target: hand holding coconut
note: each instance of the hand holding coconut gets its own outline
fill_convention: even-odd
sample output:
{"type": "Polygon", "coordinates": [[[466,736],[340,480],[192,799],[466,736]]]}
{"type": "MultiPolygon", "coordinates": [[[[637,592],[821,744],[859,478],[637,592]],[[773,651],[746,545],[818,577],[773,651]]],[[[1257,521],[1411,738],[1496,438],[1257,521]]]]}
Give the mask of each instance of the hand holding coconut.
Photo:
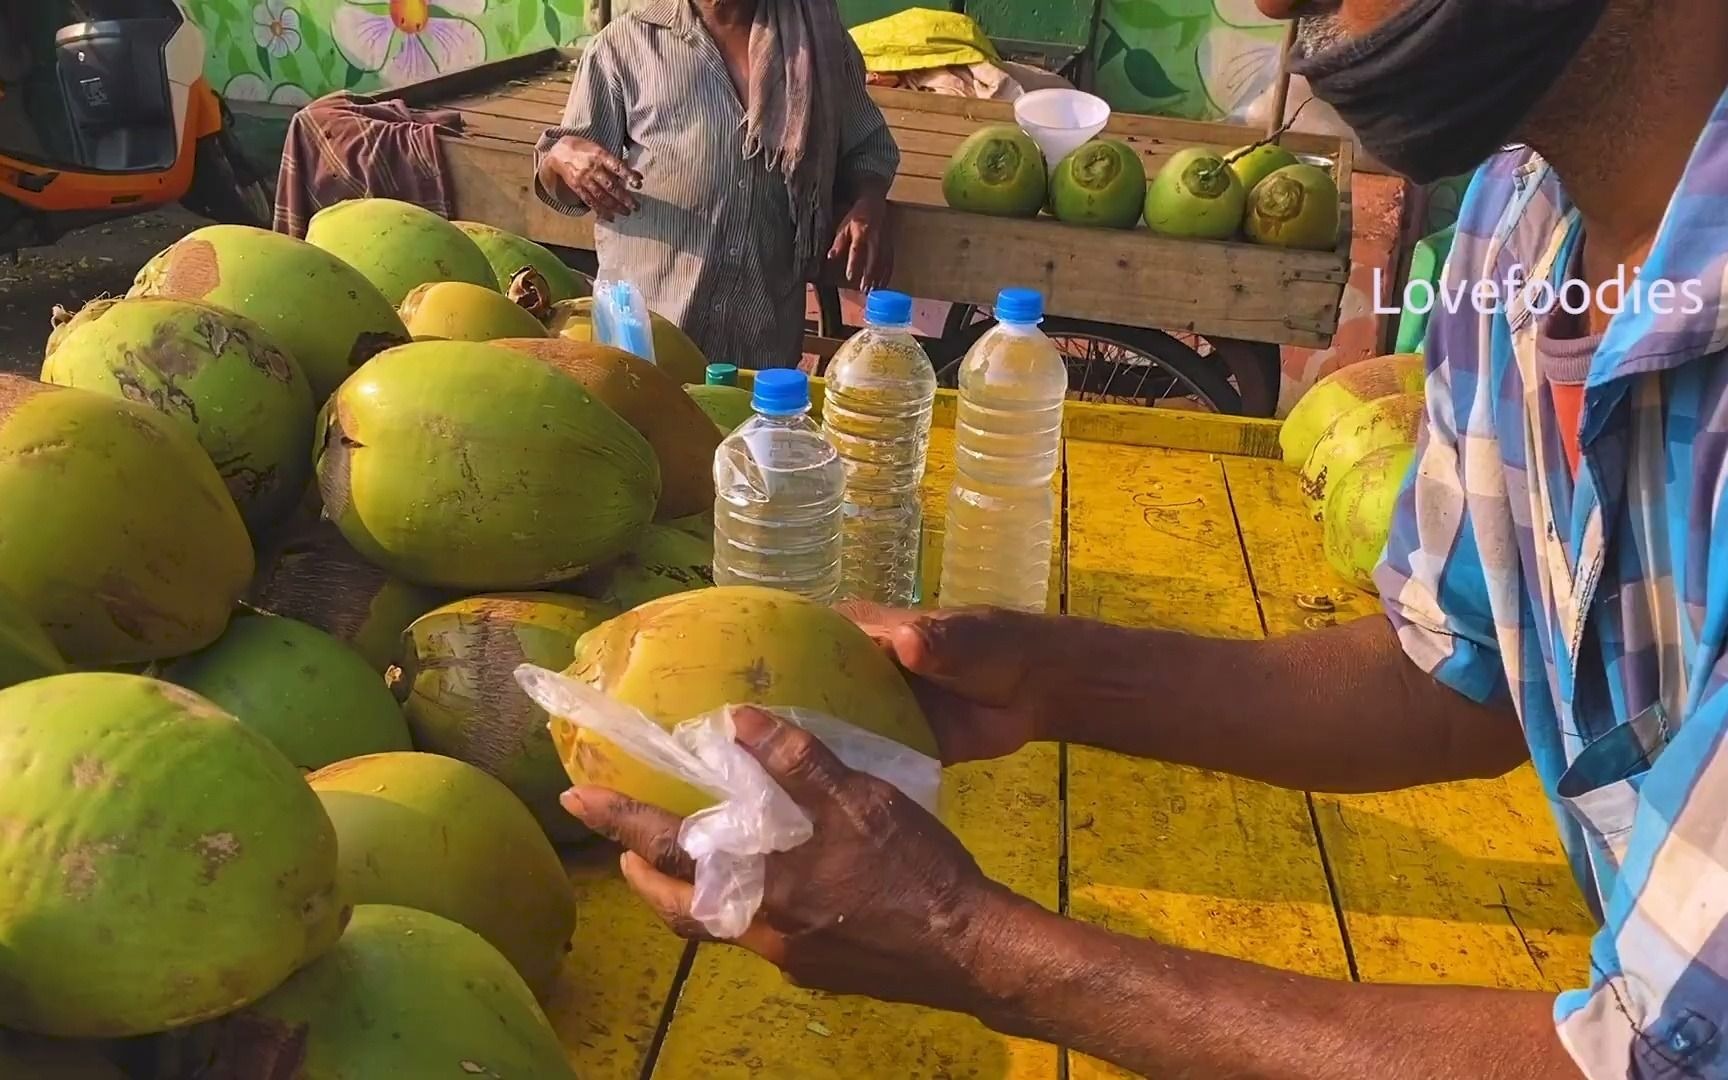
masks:
{"type": "Polygon", "coordinates": [[[642,188],[643,177],[609,150],[589,140],[574,136],[567,136],[554,145],[543,157],[541,165],[541,181],[548,189],[568,192],[589,208],[603,221],[631,216],[640,206],[631,192],[642,188]]]}

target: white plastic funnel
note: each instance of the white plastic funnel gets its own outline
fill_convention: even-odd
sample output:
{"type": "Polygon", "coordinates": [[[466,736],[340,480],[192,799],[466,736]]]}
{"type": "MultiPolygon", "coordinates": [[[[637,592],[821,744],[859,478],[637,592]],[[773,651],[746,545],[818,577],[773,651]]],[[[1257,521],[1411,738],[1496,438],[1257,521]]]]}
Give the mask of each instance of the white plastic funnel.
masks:
{"type": "Polygon", "coordinates": [[[1053,172],[1065,157],[1101,132],[1108,122],[1111,112],[1109,105],[1101,98],[1079,90],[1063,88],[1051,88],[1030,92],[1015,100],[1015,112],[1019,127],[1041,147],[1049,169],[1053,172]]]}

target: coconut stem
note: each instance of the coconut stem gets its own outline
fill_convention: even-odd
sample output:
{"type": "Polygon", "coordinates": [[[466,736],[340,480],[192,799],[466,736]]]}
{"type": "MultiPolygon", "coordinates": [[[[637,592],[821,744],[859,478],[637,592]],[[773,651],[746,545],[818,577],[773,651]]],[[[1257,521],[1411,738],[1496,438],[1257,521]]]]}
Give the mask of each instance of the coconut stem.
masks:
{"type": "Polygon", "coordinates": [[[1223,160],[1227,166],[1263,146],[1277,143],[1283,135],[1290,131],[1299,118],[1302,112],[1314,98],[1310,97],[1302,102],[1291,116],[1289,120],[1265,137],[1225,156],[1223,160]]]}

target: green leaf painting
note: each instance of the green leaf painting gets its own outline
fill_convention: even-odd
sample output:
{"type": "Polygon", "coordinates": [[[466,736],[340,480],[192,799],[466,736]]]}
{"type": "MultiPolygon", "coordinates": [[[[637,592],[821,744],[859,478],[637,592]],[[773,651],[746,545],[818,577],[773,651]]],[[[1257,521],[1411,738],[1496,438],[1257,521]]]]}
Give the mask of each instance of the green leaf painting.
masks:
{"type": "Polygon", "coordinates": [[[1253,0],[1103,0],[1097,74],[1099,91],[1117,109],[1196,119],[1244,119],[1251,105],[1274,83],[1284,24],[1263,17],[1253,0]]]}
{"type": "Polygon", "coordinates": [[[239,100],[298,105],[332,91],[374,92],[498,60],[570,43],[583,31],[586,0],[187,0],[188,13],[203,28],[208,46],[207,77],[221,94],[239,100]]]}

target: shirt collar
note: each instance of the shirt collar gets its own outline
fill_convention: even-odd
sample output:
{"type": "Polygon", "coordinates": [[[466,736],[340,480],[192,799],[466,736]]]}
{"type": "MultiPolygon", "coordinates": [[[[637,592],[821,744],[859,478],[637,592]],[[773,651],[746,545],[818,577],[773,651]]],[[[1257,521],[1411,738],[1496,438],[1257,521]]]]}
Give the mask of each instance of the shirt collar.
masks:
{"type": "Polygon", "coordinates": [[[1703,130],[1657,234],[1657,238],[1621,313],[1614,316],[1592,366],[1589,384],[1595,386],[1639,374],[1665,370],[1728,348],[1728,216],[1721,209],[1728,196],[1728,93],[1724,94],[1703,130]],[[1633,297],[1644,302],[1634,306],[1633,297]]]}
{"type": "Polygon", "coordinates": [[[642,0],[642,2],[633,6],[629,12],[629,16],[649,24],[671,29],[678,29],[684,26],[689,16],[688,0],[642,0]]]}

